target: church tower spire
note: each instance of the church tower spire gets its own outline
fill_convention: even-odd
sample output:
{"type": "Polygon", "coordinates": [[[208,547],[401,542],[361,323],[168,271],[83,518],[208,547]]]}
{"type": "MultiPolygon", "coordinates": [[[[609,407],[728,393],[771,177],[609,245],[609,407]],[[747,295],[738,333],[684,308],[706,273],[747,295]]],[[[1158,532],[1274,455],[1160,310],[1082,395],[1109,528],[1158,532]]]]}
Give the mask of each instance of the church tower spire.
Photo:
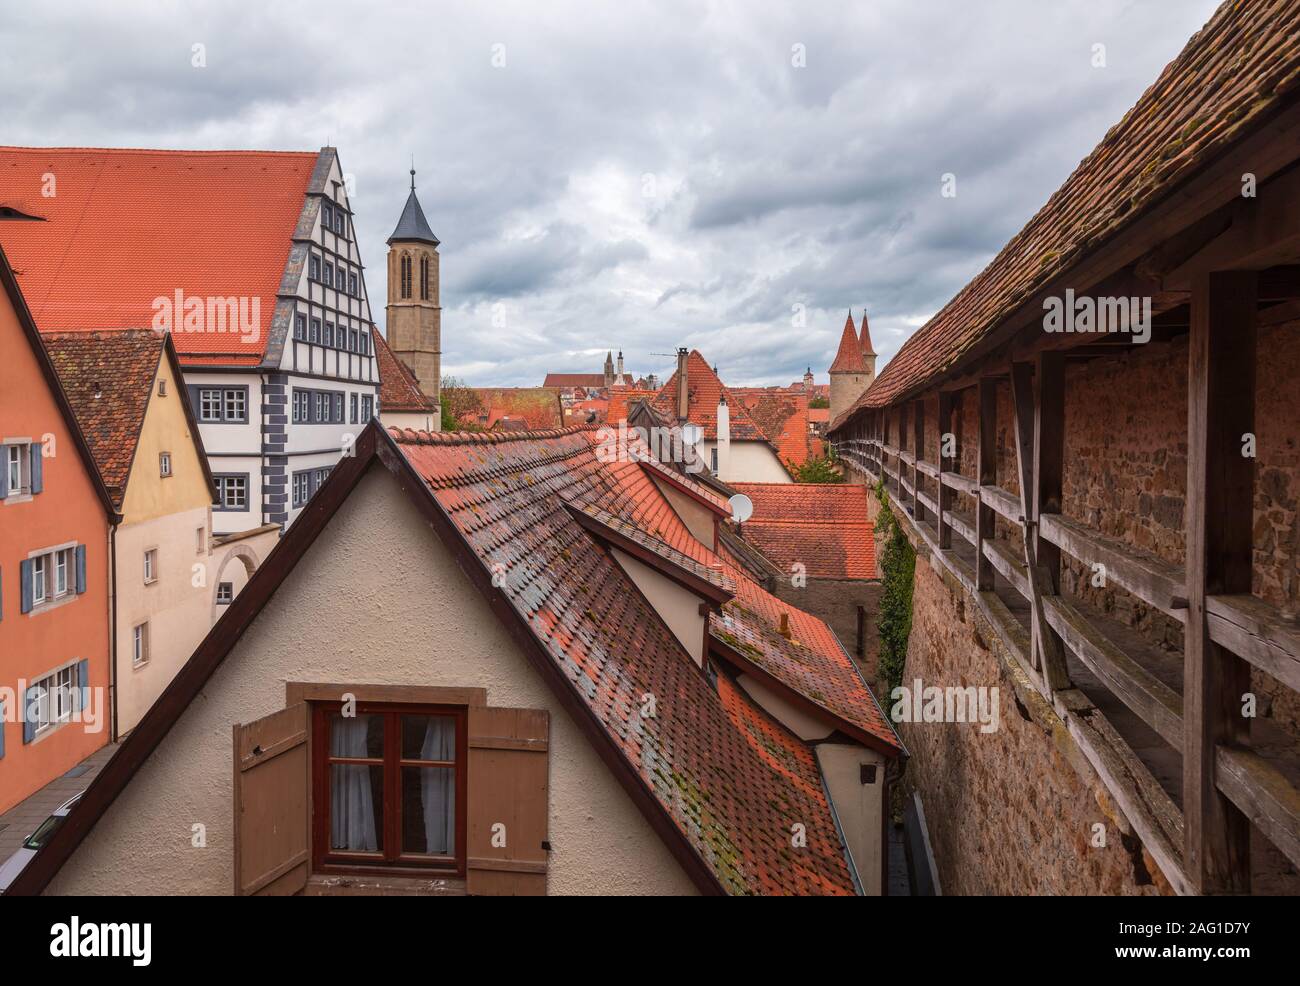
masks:
{"type": "Polygon", "coordinates": [[[441,318],[438,240],[429,225],[415,191],[415,170],[412,166],[410,173],[410,191],[396,227],[387,242],[389,247],[387,278],[386,339],[392,352],[414,372],[422,391],[440,405],[441,318]]]}

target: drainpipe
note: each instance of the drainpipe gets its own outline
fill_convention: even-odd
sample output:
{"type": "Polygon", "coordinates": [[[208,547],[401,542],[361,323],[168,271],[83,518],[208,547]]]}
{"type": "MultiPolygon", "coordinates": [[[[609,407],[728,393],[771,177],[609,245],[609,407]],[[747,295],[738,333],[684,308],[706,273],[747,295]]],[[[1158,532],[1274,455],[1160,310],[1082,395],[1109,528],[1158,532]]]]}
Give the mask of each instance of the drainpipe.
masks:
{"type": "Polygon", "coordinates": [[[729,410],[725,395],[721,395],[717,410],[717,437],[716,441],[717,463],[717,477],[725,482],[732,476],[729,467],[730,436],[729,423],[729,410]]]}
{"type": "Polygon", "coordinates": [[[117,608],[116,604],[117,590],[116,539],[117,524],[110,525],[109,538],[110,570],[109,574],[110,658],[109,704],[110,708],[110,742],[118,741],[118,710],[117,671],[118,665],[117,608]]]}

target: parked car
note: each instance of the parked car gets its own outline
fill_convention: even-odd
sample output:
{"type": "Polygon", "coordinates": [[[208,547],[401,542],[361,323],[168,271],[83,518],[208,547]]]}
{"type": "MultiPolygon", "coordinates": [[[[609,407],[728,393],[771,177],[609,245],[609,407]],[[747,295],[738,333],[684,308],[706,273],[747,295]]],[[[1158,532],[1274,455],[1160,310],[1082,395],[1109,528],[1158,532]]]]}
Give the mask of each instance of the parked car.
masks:
{"type": "Polygon", "coordinates": [[[37,852],[62,825],[72,807],[77,803],[84,792],[80,792],[59,807],[24,841],[22,845],[0,868],[0,893],[4,892],[37,852]]]}

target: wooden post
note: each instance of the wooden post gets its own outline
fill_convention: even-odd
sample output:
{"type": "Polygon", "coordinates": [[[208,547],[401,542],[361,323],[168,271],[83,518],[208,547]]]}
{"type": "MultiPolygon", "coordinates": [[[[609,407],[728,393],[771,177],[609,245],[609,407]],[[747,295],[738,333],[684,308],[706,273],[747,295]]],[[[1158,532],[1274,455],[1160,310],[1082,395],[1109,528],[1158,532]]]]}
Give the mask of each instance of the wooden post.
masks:
{"type": "Polygon", "coordinates": [[[918,522],[926,520],[927,512],[920,499],[922,474],[920,464],[924,454],[925,440],[925,408],[923,400],[919,399],[913,402],[913,419],[914,437],[912,487],[913,516],[918,522]]]}
{"type": "Polygon", "coordinates": [[[1252,689],[1248,664],[1210,640],[1207,618],[1207,595],[1251,592],[1254,459],[1244,453],[1244,435],[1254,435],[1257,275],[1253,270],[1202,274],[1193,278],[1189,343],[1188,476],[1186,510],[1186,570],[1188,609],[1185,627],[1183,793],[1185,825],[1185,872],[1199,894],[1250,893],[1249,820],[1219,791],[1214,777],[1217,746],[1249,744],[1249,720],[1242,715],[1243,695],[1252,689]]]}
{"type": "MultiPolygon", "coordinates": [[[[997,409],[996,379],[981,377],[978,384],[977,424],[978,428],[978,450],[976,476],[980,487],[996,485],[996,449],[997,409]]],[[[976,513],[976,546],[977,561],[976,568],[977,590],[990,592],[994,587],[994,570],[991,560],[986,557],[984,551],[985,542],[993,539],[995,534],[995,512],[992,507],[984,505],[982,497],[977,500],[976,513]]]]}
{"type": "Polygon", "coordinates": [[[1048,694],[1070,685],[1061,642],[1048,624],[1042,598],[1056,593],[1051,578],[1038,562],[1037,553],[1038,534],[1037,530],[1034,432],[1037,413],[1030,363],[1013,363],[1011,377],[1014,412],[1026,576],[1030,594],[1034,666],[1040,669],[1048,694]]]}
{"type": "MultiPolygon", "coordinates": [[[[1038,354],[1035,375],[1036,397],[1034,431],[1034,470],[1035,492],[1034,515],[1036,519],[1045,514],[1060,514],[1062,506],[1063,493],[1065,390],[1065,360],[1063,351],[1046,351],[1038,354]]],[[[1038,565],[1046,570],[1051,579],[1053,591],[1059,593],[1061,549],[1037,532],[1036,554],[1038,565]]]]}
{"type": "Polygon", "coordinates": [[[939,473],[937,504],[938,510],[938,544],[941,549],[950,549],[952,545],[952,531],[950,521],[950,515],[952,511],[952,492],[943,481],[943,472],[948,471],[956,471],[953,458],[944,454],[947,438],[952,432],[952,412],[954,392],[940,391],[938,399],[938,414],[937,429],[938,435],[937,458],[939,473]]]}

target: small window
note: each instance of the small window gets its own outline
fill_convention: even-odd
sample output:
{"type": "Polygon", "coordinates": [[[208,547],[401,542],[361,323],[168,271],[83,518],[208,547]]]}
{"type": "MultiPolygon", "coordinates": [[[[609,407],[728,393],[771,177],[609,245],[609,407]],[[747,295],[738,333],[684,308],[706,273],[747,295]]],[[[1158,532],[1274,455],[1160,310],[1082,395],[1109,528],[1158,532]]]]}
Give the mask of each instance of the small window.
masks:
{"type": "Polygon", "coordinates": [[[304,506],[310,497],[309,472],[295,472],[292,481],[292,506],[297,507],[304,506]]]}
{"type": "Polygon", "coordinates": [[[362,423],[368,422],[373,415],[373,396],[366,395],[361,398],[361,409],[362,423]]]}
{"type": "Polygon", "coordinates": [[[342,235],[346,235],[346,216],[341,206],[336,208],[334,218],[334,229],[337,234],[342,235]]]}
{"type": "Polygon", "coordinates": [[[332,287],[334,280],[334,268],[333,264],[327,261],[324,266],[324,284],[328,287],[332,287]]]}
{"type": "Polygon", "coordinates": [[[199,526],[196,530],[196,554],[201,554],[205,553],[207,545],[206,530],[204,526],[199,526]]]}
{"type": "Polygon", "coordinates": [[[715,476],[718,472],[718,450],[714,448],[710,451],[711,459],[711,470],[715,476]]]}
{"type": "Polygon", "coordinates": [[[428,256],[422,256],[420,263],[420,291],[422,300],[429,300],[430,296],[430,268],[428,256]]]}
{"type": "Polygon", "coordinates": [[[199,394],[199,422],[219,422],[221,418],[221,392],[217,389],[200,389],[199,394]]]}
{"type": "Polygon", "coordinates": [[[49,556],[41,555],[32,559],[32,595],[34,604],[38,605],[45,602],[49,596],[49,556]]]}
{"type": "Polygon", "coordinates": [[[349,423],[354,424],[358,423],[358,395],[354,393],[350,395],[349,408],[349,423]]]}
{"type": "Polygon", "coordinates": [[[164,379],[159,379],[158,391],[159,397],[167,397],[167,381],[164,379]]]}
{"type": "Polygon", "coordinates": [[[350,333],[350,350],[353,352],[359,352],[359,332],[354,328],[350,333]]]}
{"type": "Polygon", "coordinates": [[[77,686],[77,665],[69,665],[35,682],[30,689],[35,709],[34,734],[38,736],[71,719],[74,703],[74,690],[77,686]]]}
{"type": "Polygon", "coordinates": [[[310,257],[309,266],[309,278],[312,280],[320,280],[320,266],[321,262],[319,256],[313,253],[310,257]]]}
{"type": "Polygon", "coordinates": [[[294,338],[298,340],[306,340],[307,336],[307,320],[304,314],[299,313],[295,315],[294,332],[294,338]]]}
{"type": "Polygon", "coordinates": [[[218,584],[216,601],[218,605],[227,605],[231,603],[234,595],[232,582],[226,581],[218,584]]]}
{"type": "Polygon", "coordinates": [[[313,747],[316,759],[314,804],[318,863],[331,866],[393,867],[456,870],[464,865],[465,838],[466,716],[463,709],[441,706],[395,706],[373,703],[358,703],[355,715],[343,716],[337,703],[316,705],[313,714],[313,747]]]}
{"type": "Polygon", "coordinates": [[[245,421],[247,416],[247,391],[243,388],[231,388],[225,390],[223,396],[223,413],[226,421],[238,422],[245,421]]]}
{"type": "Polygon", "coordinates": [[[172,476],[172,461],[170,452],[159,452],[160,475],[163,479],[172,476]]]}
{"type": "Polygon", "coordinates": [[[343,399],[343,394],[339,393],[332,394],[332,417],[331,419],[333,423],[344,423],[343,399]]]}
{"type": "Polygon", "coordinates": [[[144,552],[144,584],[151,584],[157,581],[157,549],[150,549],[144,552]]]}
{"type": "Polygon", "coordinates": [[[360,338],[361,346],[361,353],[366,356],[370,356],[370,337],[368,332],[363,331],[360,338]]]}
{"type": "Polygon", "coordinates": [[[323,216],[323,220],[322,224],[325,229],[332,229],[334,216],[333,207],[329,202],[324,202],[322,210],[323,216]]]}
{"type": "Polygon", "coordinates": [[[400,298],[407,299],[411,297],[412,279],[412,266],[410,254],[403,254],[400,260],[400,298]]]}
{"type": "Polygon", "coordinates": [[[321,320],[313,317],[310,321],[310,331],[309,342],[316,343],[320,341],[321,325],[321,320]]]}
{"type": "Polygon", "coordinates": [[[355,297],[359,297],[358,290],[358,281],[356,273],[349,273],[349,294],[355,297]]]}
{"type": "Polygon", "coordinates": [[[2,446],[4,454],[3,463],[4,481],[0,491],[0,498],[25,494],[32,492],[31,474],[33,453],[31,444],[25,442],[9,444],[2,446]]]}
{"type": "Polygon", "coordinates": [[[236,475],[221,475],[215,477],[218,494],[219,509],[224,510],[242,511],[248,509],[248,476],[244,474],[236,475]]]}
{"type": "Polygon", "coordinates": [[[322,340],[323,345],[331,347],[334,345],[334,334],[335,328],[334,323],[327,321],[324,324],[324,332],[322,340]]]}
{"type": "Polygon", "coordinates": [[[133,647],[132,658],[134,667],[140,667],[149,661],[149,624],[146,622],[133,627],[133,647]]]}

